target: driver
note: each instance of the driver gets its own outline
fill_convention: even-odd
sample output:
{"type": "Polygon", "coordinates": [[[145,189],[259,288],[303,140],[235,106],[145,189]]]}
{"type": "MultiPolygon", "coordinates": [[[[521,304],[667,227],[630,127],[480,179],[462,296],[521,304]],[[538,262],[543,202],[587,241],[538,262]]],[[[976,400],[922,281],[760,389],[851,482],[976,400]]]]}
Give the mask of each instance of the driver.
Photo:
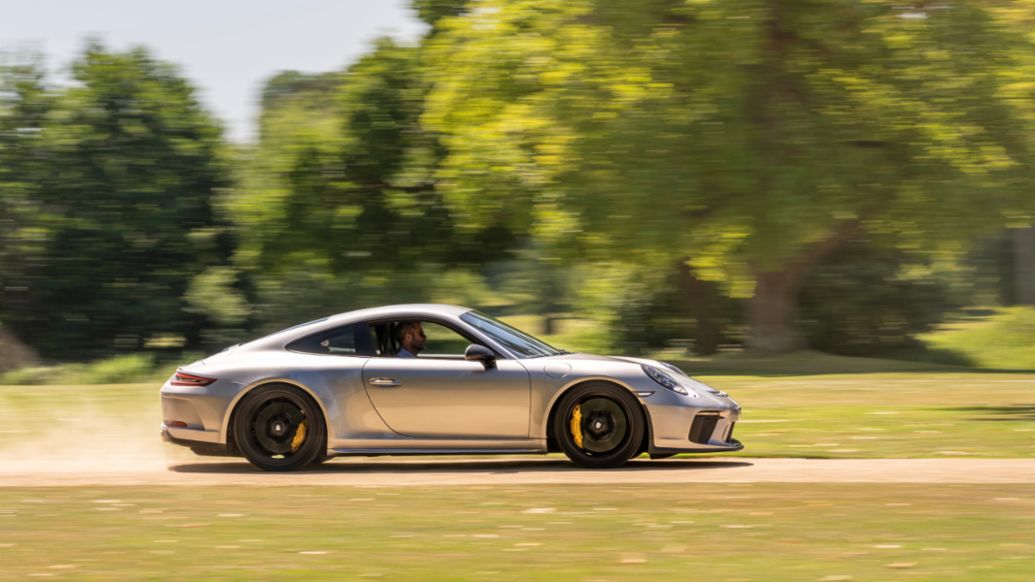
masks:
{"type": "Polygon", "coordinates": [[[416,357],[424,348],[426,340],[426,336],[419,321],[411,321],[403,321],[397,325],[395,331],[395,337],[401,347],[395,357],[411,358],[416,357]]]}

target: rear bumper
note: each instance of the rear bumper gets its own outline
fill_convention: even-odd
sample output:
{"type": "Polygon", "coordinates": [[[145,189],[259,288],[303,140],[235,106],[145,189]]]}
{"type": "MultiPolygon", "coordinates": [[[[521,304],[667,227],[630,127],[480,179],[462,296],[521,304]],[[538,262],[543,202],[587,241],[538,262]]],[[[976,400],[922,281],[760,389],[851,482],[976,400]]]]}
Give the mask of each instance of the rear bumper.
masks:
{"type": "Polygon", "coordinates": [[[201,429],[200,427],[196,428],[192,426],[182,427],[169,426],[163,422],[161,429],[163,433],[167,433],[170,437],[179,441],[195,442],[200,443],[222,444],[218,431],[201,429]]]}
{"type": "Polygon", "coordinates": [[[173,432],[203,432],[201,431],[191,431],[188,429],[179,429],[167,427],[163,424],[161,427],[161,437],[163,441],[176,445],[189,448],[196,454],[206,456],[238,456],[237,452],[226,445],[221,443],[215,442],[188,439],[179,437],[173,432]]]}
{"type": "Polygon", "coordinates": [[[160,393],[163,426],[172,436],[179,440],[218,444],[226,442],[224,423],[231,404],[240,391],[241,385],[230,380],[221,379],[208,386],[174,386],[169,379],[163,386],[160,393]]]}

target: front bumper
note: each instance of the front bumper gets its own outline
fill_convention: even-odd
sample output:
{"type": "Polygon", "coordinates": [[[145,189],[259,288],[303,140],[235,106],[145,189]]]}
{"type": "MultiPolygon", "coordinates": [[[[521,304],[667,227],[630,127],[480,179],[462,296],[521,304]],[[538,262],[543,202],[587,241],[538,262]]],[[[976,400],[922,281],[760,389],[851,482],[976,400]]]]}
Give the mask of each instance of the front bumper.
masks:
{"type": "Polygon", "coordinates": [[[734,406],[707,408],[695,408],[683,406],[649,406],[652,439],[648,452],[658,454],[685,452],[728,452],[741,450],[744,446],[733,437],[733,429],[740,416],[740,409],[734,406]]]}

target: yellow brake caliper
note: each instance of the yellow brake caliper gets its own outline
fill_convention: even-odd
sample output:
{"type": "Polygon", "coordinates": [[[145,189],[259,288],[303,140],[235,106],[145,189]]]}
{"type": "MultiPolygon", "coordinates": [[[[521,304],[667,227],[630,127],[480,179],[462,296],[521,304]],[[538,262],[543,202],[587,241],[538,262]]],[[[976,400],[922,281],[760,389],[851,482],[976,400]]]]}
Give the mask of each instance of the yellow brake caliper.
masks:
{"type": "Polygon", "coordinates": [[[290,444],[290,449],[292,453],[296,453],[305,440],[307,429],[307,420],[303,420],[299,425],[294,436],[290,444]]]}
{"type": "Polygon", "coordinates": [[[581,429],[581,422],[582,418],[580,405],[576,405],[572,413],[570,421],[570,429],[576,445],[581,449],[583,446],[583,437],[581,429]]]}

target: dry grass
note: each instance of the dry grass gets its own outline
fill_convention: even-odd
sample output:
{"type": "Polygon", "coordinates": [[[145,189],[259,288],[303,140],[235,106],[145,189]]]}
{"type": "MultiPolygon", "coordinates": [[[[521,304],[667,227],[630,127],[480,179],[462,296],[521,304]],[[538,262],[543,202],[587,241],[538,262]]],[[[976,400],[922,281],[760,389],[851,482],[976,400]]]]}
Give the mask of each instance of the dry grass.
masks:
{"type": "Polygon", "coordinates": [[[230,580],[455,579],[532,580],[688,579],[745,580],[1030,580],[1035,564],[1035,486],[980,486],[740,484],[702,487],[670,486],[581,486],[413,488],[288,487],[235,487],[0,489],[0,546],[6,559],[0,580],[28,580],[36,576],[92,580],[182,579],[230,580]]]}

